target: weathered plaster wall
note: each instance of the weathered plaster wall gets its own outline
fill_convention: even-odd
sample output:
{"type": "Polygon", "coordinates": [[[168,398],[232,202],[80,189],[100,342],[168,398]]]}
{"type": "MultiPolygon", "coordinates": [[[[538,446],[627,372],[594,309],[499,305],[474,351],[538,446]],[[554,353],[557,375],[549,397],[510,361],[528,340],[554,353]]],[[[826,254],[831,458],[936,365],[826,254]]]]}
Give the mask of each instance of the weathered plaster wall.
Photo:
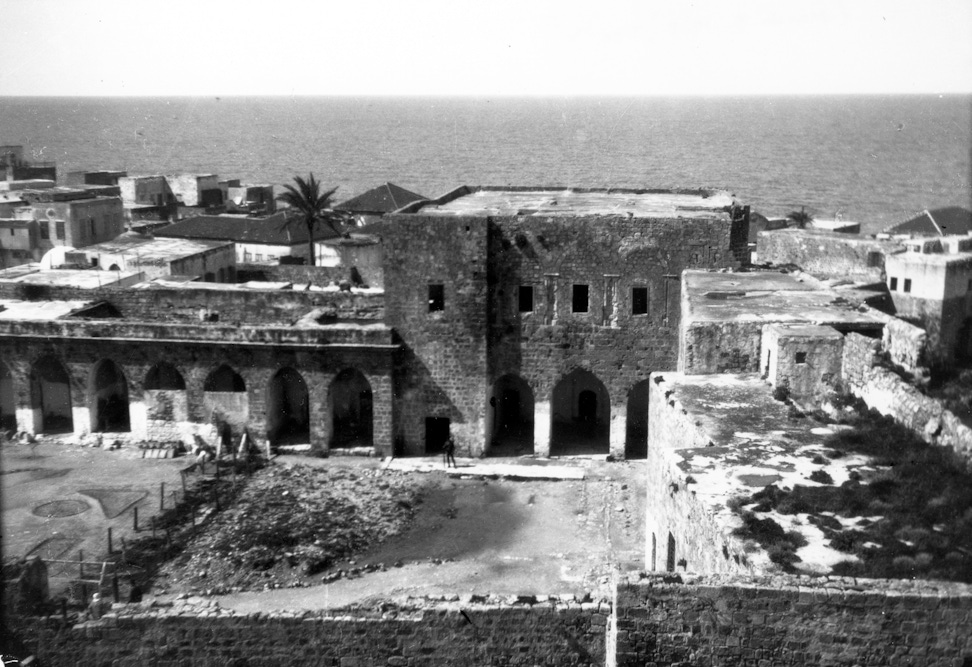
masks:
{"type": "Polygon", "coordinates": [[[679,457],[672,455],[674,450],[711,447],[710,434],[683,407],[662,374],[654,374],[650,380],[648,453],[647,463],[646,544],[646,571],[750,572],[754,568],[747,557],[743,542],[731,534],[732,528],[742,524],[726,506],[717,511],[701,499],[710,492],[679,468],[679,457]]]}
{"type": "Polygon", "coordinates": [[[99,620],[60,630],[53,624],[40,628],[29,641],[43,665],[110,664],[120,667],[180,663],[187,658],[195,665],[258,664],[262,666],[317,665],[332,667],[450,667],[518,665],[575,665],[579,667],[602,667],[605,663],[605,640],[610,607],[607,603],[581,603],[523,597],[521,603],[423,603],[403,608],[387,604],[384,612],[352,611],[326,614],[293,612],[263,613],[242,616],[218,615],[212,610],[121,609],[99,620]]]}
{"type": "Polygon", "coordinates": [[[760,356],[762,341],[763,322],[757,321],[725,322],[702,322],[689,323],[681,328],[680,345],[680,354],[678,360],[678,370],[687,374],[753,373],[760,371],[760,356]]]}
{"type": "Polygon", "coordinates": [[[761,364],[762,373],[774,387],[785,387],[792,397],[799,400],[811,400],[832,391],[840,383],[842,358],[843,336],[832,328],[819,326],[793,326],[774,324],[764,326],[762,341],[761,364]]]}
{"type": "Polygon", "coordinates": [[[898,292],[892,292],[896,313],[900,317],[915,322],[927,331],[927,346],[929,360],[943,362],[966,356],[972,351],[972,329],[969,325],[969,315],[972,310],[972,297],[962,296],[941,300],[920,298],[898,292]]]}
{"type": "Polygon", "coordinates": [[[886,255],[902,250],[900,245],[891,241],[881,241],[842,234],[808,230],[786,229],[758,233],[757,254],[760,263],[768,263],[776,266],[791,264],[797,265],[806,272],[823,278],[846,278],[857,281],[882,282],[886,255]]]}
{"type": "Polygon", "coordinates": [[[681,665],[700,667],[731,665],[781,665],[901,665],[944,666],[965,665],[972,657],[972,587],[951,583],[800,577],[721,577],[691,577],[684,583],[658,577],[624,582],[618,585],[616,608],[616,666],[681,665]]]}

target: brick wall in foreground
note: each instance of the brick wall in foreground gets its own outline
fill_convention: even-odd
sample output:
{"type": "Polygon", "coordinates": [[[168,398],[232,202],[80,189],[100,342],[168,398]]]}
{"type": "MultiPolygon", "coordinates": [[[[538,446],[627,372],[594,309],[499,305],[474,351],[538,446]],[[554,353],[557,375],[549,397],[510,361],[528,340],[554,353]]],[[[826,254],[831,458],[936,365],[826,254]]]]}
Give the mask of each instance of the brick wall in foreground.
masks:
{"type": "Polygon", "coordinates": [[[616,667],[655,665],[694,667],[730,665],[775,666],[830,665],[935,665],[960,666],[972,663],[972,586],[948,583],[801,577],[749,577],[719,578],[714,576],[670,583],[659,577],[620,584],[617,595],[616,667]]]}

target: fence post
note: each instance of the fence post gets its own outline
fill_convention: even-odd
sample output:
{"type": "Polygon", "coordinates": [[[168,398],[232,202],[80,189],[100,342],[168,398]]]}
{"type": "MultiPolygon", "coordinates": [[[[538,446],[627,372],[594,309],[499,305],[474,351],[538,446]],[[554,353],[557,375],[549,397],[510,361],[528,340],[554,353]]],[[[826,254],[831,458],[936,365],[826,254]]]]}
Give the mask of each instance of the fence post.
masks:
{"type": "Polygon", "coordinates": [[[112,584],[112,588],[113,592],[114,602],[119,602],[119,584],[117,570],[113,575],[112,584]]]}
{"type": "Polygon", "coordinates": [[[164,505],[165,483],[160,481],[159,502],[159,509],[160,511],[164,510],[164,505]]]}
{"type": "Polygon", "coordinates": [[[113,531],[112,527],[107,527],[107,551],[110,556],[113,552],[113,531]]]}
{"type": "Polygon", "coordinates": [[[136,505],[133,509],[133,532],[139,532],[138,519],[138,508],[136,505]]]}

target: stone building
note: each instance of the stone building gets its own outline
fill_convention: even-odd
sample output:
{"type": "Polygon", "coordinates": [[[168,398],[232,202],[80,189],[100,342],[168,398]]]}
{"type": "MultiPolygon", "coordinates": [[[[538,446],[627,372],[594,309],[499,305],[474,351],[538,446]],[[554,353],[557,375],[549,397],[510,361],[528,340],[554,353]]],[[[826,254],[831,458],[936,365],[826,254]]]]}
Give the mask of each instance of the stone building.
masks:
{"type": "Polygon", "coordinates": [[[933,238],[918,238],[903,242],[907,251],[887,257],[886,264],[887,283],[897,316],[917,323],[927,331],[929,344],[939,362],[972,355],[972,256],[972,236],[952,236],[933,238]]]}
{"type": "Polygon", "coordinates": [[[447,434],[452,434],[463,454],[534,453],[540,455],[585,452],[639,455],[645,451],[648,373],[676,368],[681,270],[691,267],[718,268],[735,266],[746,257],[748,213],[727,192],[691,190],[605,190],[462,187],[438,199],[414,204],[386,217],[382,223],[387,323],[395,330],[404,347],[399,380],[397,435],[406,453],[436,452],[447,434]]]}
{"type": "Polygon", "coordinates": [[[681,272],[688,267],[728,268],[745,259],[749,212],[724,191],[588,190],[462,187],[432,202],[420,202],[387,217],[370,232],[381,241],[385,289],[240,289],[233,286],[144,285],[83,290],[57,286],[0,285],[10,316],[0,319],[0,349],[9,402],[16,406],[18,427],[32,432],[68,431],[77,435],[97,431],[150,440],[182,440],[220,428],[238,436],[244,429],[259,442],[306,445],[318,451],[361,445],[381,454],[435,454],[451,434],[463,455],[591,452],[630,456],[645,455],[649,373],[676,368],[681,272]],[[38,300],[53,304],[36,319],[38,300]]]}

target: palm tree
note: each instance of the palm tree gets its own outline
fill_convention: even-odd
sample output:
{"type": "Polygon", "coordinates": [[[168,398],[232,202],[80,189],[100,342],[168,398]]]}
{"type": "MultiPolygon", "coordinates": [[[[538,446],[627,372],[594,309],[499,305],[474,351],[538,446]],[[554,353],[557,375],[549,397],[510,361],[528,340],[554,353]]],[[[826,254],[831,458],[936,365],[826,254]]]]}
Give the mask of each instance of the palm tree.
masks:
{"type": "Polygon", "coordinates": [[[312,172],[306,181],[298,175],[293,178],[296,186],[288,184],[283,185],[285,191],[277,196],[276,200],[287,204],[295,215],[288,214],[284,224],[285,228],[298,223],[305,224],[308,234],[308,254],[310,265],[315,265],[315,252],[314,243],[315,231],[319,224],[325,224],[338,236],[343,234],[341,224],[347,216],[333,209],[333,197],[338,187],[321,193],[321,184],[315,178],[312,172]]]}
{"type": "Polygon", "coordinates": [[[788,214],[787,218],[795,223],[798,228],[803,229],[813,220],[813,216],[805,211],[805,207],[801,206],[800,211],[793,211],[788,214]]]}

